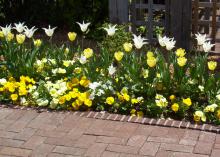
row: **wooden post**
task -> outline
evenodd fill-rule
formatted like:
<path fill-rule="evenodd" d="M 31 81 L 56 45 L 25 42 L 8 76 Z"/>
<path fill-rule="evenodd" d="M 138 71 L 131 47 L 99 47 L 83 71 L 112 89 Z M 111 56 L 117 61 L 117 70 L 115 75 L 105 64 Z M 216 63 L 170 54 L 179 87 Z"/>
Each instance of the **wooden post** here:
<path fill-rule="evenodd" d="M 191 38 L 191 27 L 192 9 L 192 0 L 170 0 L 170 35 L 174 37 L 177 42 L 176 45 L 177 47 L 181 47 L 186 49 L 187 50 L 191 49 L 190 48 Z"/>
<path fill-rule="evenodd" d="M 121 24 L 126 23 L 129 21 L 129 4 L 128 0 L 109 0 L 109 12 L 110 22 L 113 23 Z"/>

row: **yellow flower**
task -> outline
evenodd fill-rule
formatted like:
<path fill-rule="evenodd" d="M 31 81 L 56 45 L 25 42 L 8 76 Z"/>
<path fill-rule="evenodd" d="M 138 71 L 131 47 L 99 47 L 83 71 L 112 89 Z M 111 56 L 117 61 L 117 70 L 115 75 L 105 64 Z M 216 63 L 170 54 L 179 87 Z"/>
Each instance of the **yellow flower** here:
<path fill-rule="evenodd" d="M 131 99 L 131 103 L 134 104 L 135 104 L 139 103 L 138 99 L 133 99 L 135 98 Z"/>
<path fill-rule="evenodd" d="M 109 97 L 106 99 L 106 103 L 109 105 L 112 105 L 114 102 L 115 101 L 113 97 Z"/>
<path fill-rule="evenodd" d="M 123 45 L 125 52 L 130 52 L 132 49 L 133 45 L 130 43 L 126 43 L 128 42 L 124 43 Z"/>
<path fill-rule="evenodd" d="M 136 110 L 134 109 L 133 108 L 130 112 L 131 116 L 136 116 Z"/>
<path fill-rule="evenodd" d="M 220 108 L 217 112 L 217 117 L 220 121 Z"/>
<path fill-rule="evenodd" d="M 147 54 L 147 58 L 149 58 L 154 57 L 154 53 L 150 51 L 148 51 Z"/>
<path fill-rule="evenodd" d="M 82 68 L 78 67 L 74 69 L 74 73 L 77 73 L 78 74 L 82 72 Z"/>
<path fill-rule="evenodd" d="M 64 53 L 67 54 L 69 53 L 69 48 L 65 48 Z"/>
<path fill-rule="evenodd" d="M 175 103 L 171 106 L 171 107 L 174 112 L 177 112 L 179 109 L 179 104 Z"/>
<path fill-rule="evenodd" d="M 19 35 L 16 35 L 16 39 L 18 43 L 19 44 L 23 44 L 25 40 L 25 35 L 21 34 L 17 34 Z"/>
<path fill-rule="evenodd" d="M 64 96 L 67 101 L 70 101 L 72 97 L 71 96 L 70 94 L 67 94 Z"/>
<path fill-rule="evenodd" d="M 182 67 L 186 65 L 187 59 L 184 57 L 181 57 L 177 58 L 177 61 L 178 65 Z"/>
<path fill-rule="evenodd" d="M 208 66 L 209 70 L 214 71 L 215 70 L 217 66 L 217 62 L 213 61 L 209 61 L 208 64 Z"/>
<path fill-rule="evenodd" d="M 123 98 L 125 101 L 129 101 L 130 100 L 130 96 L 127 94 L 123 94 Z"/>
<path fill-rule="evenodd" d="M 0 32 L 0 38 L 3 38 L 4 36 L 3 32 L 1 30 Z"/>
<path fill-rule="evenodd" d="M 141 111 L 138 111 L 137 114 L 138 117 L 143 117 L 144 115 L 145 114 Z"/>
<path fill-rule="evenodd" d="M 10 31 L 10 34 L 9 32 L 6 38 L 7 41 L 10 41 L 14 39 L 14 33 L 13 35 Z"/>
<path fill-rule="evenodd" d="M 183 103 L 187 105 L 187 106 L 191 106 L 192 104 L 192 102 L 190 98 L 185 98 L 187 99 L 183 99 Z"/>
<path fill-rule="evenodd" d="M 42 42 L 40 39 L 37 39 L 32 42 L 34 42 L 34 46 L 39 47 L 41 46 Z"/>
<path fill-rule="evenodd" d="M 148 66 L 152 68 L 156 66 L 157 60 L 155 57 L 149 57 L 147 60 L 147 62 Z"/>
<path fill-rule="evenodd" d="M 172 101 L 177 97 L 174 95 L 172 95 L 168 98 Z"/>
<path fill-rule="evenodd" d="M 11 97 L 12 101 L 16 101 L 18 99 L 18 95 L 16 94 L 12 94 Z"/>
<path fill-rule="evenodd" d="M 84 102 L 85 105 L 89 107 L 93 106 L 92 105 L 92 101 L 90 99 L 86 99 Z"/>
<path fill-rule="evenodd" d="M 28 92 L 24 86 L 20 86 L 19 89 L 19 94 L 20 96 L 27 95 Z"/>
<path fill-rule="evenodd" d="M 200 120 L 201 119 L 204 123 L 206 121 L 206 117 L 204 113 L 201 111 L 196 111 L 194 114 L 194 121 L 199 122 Z"/>
<path fill-rule="evenodd" d="M 176 56 L 179 57 L 184 57 L 185 55 L 185 49 L 180 48 L 176 50 Z"/>
<path fill-rule="evenodd" d="M 117 61 L 121 61 L 124 55 L 124 53 L 120 51 L 116 52 L 115 52 L 114 56 Z"/>
<path fill-rule="evenodd" d="M 84 55 L 87 59 L 93 56 L 93 50 L 89 48 L 88 48 L 84 50 L 83 53 Z"/>
<path fill-rule="evenodd" d="M 74 32 L 69 32 L 68 35 L 69 40 L 73 42 L 76 38 L 77 34 Z"/>
<path fill-rule="evenodd" d="M 1 87 L 0 90 L 0 92 L 3 92 L 4 90 L 5 89 Z"/>
<path fill-rule="evenodd" d="M 81 86 L 86 87 L 88 87 L 90 83 L 89 79 L 88 81 L 87 78 L 84 76 L 83 76 L 80 81 L 81 82 L 79 82 Z"/>
<path fill-rule="evenodd" d="M 63 96 L 59 98 L 59 104 L 61 104 L 61 105 L 65 103 L 66 102 L 66 98 Z"/>

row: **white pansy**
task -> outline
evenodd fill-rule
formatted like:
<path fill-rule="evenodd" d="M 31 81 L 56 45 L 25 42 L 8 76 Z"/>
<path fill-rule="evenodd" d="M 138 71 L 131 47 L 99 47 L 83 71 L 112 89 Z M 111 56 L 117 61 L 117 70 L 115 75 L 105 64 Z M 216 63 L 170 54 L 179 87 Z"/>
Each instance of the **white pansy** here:
<path fill-rule="evenodd" d="M 219 101 L 220 99 L 220 94 L 219 94 L 217 95 L 216 96 L 216 97 Z"/>
<path fill-rule="evenodd" d="M 34 25 L 32 28 L 28 29 L 29 28 L 25 26 L 24 29 L 24 34 L 25 34 L 27 38 L 32 38 L 34 34 L 37 29 L 37 27 L 36 29 Z"/>
<path fill-rule="evenodd" d="M 198 87 L 202 93 L 204 90 L 204 86 L 199 85 Z"/>
<path fill-rule="evenodd" d="M 95 89 L 101 85 L 99 82 L 94 82 L 89 84 L 89 88 L 93 90 L 97 90 Z"/>
<path fill-rule="evenodd" d="M 86 56 L 82 55 L 81 56 L 79 59 L 79 61 L 81 64 L 85 64 L 87 61 L 87 60 Z"/>
<path fill-rule="evenodd" d="M 211 44 L 211 42 L 209 41 L 205 41 L 207 42 L 204 42 L 202 46 L 205 53 L 206 52 L 210 52 L 212 47 L 216 44 Z"/>
<path fill-rule="evenodd" d="M 133 39 L 134 44 L 137 49 L 141 49 L 143 45 L 147 44 L 147 42 L 145 42 L 147 39 L 141 37 L 141 35 L 137 36 L 134 34 L 133 35 L 134 38 Z"/>
<path fill-rule="evenodd" d="M 0 27 L 5 37 L 10 33 L 11 33 L 11 28 L 12 30 L 11 24 L 9 25 L 4 26 L 6 27 Z"/>
<path fill-rule="evenodd" d="M 108 67 L 108 69 L 109 75 L 113 75 L 116 71 L 116 68 L 112 65 Z"/>
<path fill-rule="evenodd" d="M 47 106 L 49 102 L 48 100 L 44 99 L 37 99 L 37 101 L 36 101 L 38 105 L 39 106 Z"/>
<path fill-rule="evenodd" d="M 200 46 L 204 44 L 207 40 L 206 39 L 206 34 L 202 35 L 204 34 L 196 33 L 198 34 L 195 34 L 198 46 L 199 45 Z"/>
<path fill-rule="evenodd" d="M 7 80 L 5 78 L 1 78 L 3 79 L 0 79 L 0 84 L 3 85 L 7 83 Z"/>
<path fill-rule="evenodd" d="M 109 36 L 113 36 L 115 34 L 116 30 L 119 30 L 115 28 L 117 25 L 111 26 L 112 25 L 108 25 L 108 28 L 104 28 Z"/>
<path fill-rule="evenodd" d="M 27 98 L 21 97 L 20 100 L 20 104 L 25 106 L 29 104 L 28 103 L 26 99 Z"/>
<path fill-rule="evenodd" d="M 66 72 L 66 70 L 62 68 L 58 68 L 58 71 L 56 71 L 60 74 L 65 74 Z"/>
<path fill-rule="evenodd" d="M 50 24 L 48 28 L 42 28 L 45 32 L 47 36 L 52 37 L 54 33 L 54 32 L 57 27 L 51 28 Z"/>
<path fill-rule="evenodd" d="M 83 23 L 76 22 L 80 27 L 80 28 L 82 32 L 86 32 L 88 30 L 88 26 L 92 23 L 84 23 L 84 20 Z"/>
<path fill-rule="evenodd" d="M 22 23 L 18 22 L 20 23 L 14 23 L 15 27 L 14 28 L 18 33 L 22 33 L 24 30 L 25 29 L 24 22 Z"/>
<path fill-rule="evenodd" d="M 103 91 L 105 90 L 99 89 L 97 93 L 97 96 L 100 96 L 106 93 Z"/>

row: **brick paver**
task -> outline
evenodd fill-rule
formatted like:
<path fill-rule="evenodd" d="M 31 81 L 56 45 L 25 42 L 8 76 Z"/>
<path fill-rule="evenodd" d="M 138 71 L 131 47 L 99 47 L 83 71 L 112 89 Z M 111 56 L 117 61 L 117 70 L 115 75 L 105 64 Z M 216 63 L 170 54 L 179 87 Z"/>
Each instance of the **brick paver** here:
<path fill-rule="evenodd" d="M 32 110 L 25 110 L 0 108 L 0 157 L 26 157 L 72 157 L 76 156 L 105 157 L 220 157 L 220 136 L 219 134 L 195 130 L 163 127 L 116 121 L 111 121 L 115 119 L 121 118 L 124 116 L 116 115 L 110 116 L 109 120 L 105 120 L 83 117 L 76 113 L 72 112 L 45 112 L 39 113 Z"/>

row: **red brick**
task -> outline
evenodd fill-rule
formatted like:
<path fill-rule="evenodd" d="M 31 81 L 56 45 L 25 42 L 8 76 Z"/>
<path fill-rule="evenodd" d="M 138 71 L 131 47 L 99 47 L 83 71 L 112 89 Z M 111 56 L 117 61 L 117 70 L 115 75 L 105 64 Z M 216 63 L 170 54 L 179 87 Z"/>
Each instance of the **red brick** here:
<path fill-rule="evenodd" d="M 131 137 L 130 137 L 128 141 L 127 145 L 132 146 L 140 147 L 143 146 L 143 145 L 145 142 L 147 138 L 146 136 L 140 135 L 135 135 Z"/>
<path fill-rule="evenodd" d="M 192 152 L 193 151 L 193 147 L 192 146 L 180 145 L 176 144 L 172 144 L 162 143 L 160 147 L 162 150 L 172 151 L 185 152 Z"/>
<path fill-rule="evenodd" d="M 84 135 L 80 137 L 79 140 L 78 139 L 74 145 L 74 147 L 87 148 L 91 146 L 91 145 L 95 143 L 96 140 L 96 136 Z"/>
<path fill-rule="evenodd" d="M 174 138 L 160 137 L 150 137 L 152 136 L 148 137 L 147 141 L 153 142 L 166 143 L 178 143 L 179 140 Z"/>
<path fill-rule="evenodd" d="M 34 149 L 38 146 L 42 144 L 43 144 L 43 143 L 46 139 L 46 137 L 36 136 L 32 136 L 29 140 L 22 145 L 23 148 L 32 149 Z"/>
<path fill-rule="evenodd" d="M 110 144 L 114 144 L 125 145 L 127 143 L 127 139 L 125 138 L 114 137 L 102 136 L 98 136 L 96 140 L 96 142 L 105 143 Z"/>
<path fill-rule="evenodd" d="M 137 154 L 139 149 L 139 147 L 126 146 L 111 144 L 109 144 L 106 150 L 113 152 L 126 153 L 133 154 Z"/>
<path fill-rule="evenodd" d="M 113 152 L 105 151 L 102 155 L 102 157 L 119 157 L 120 154 L 115 152 Z"/>
<path fill-rule="evenodd" d="M 159 143 L 151 142 L 146 142 L 140 150 L 140 154 L 143 155 L 155 156 L 159 148 L 160 144 Z"/>
<path fill-rule="evenodd" d="M 0 151 L 0 154 L 3 154 L 13 156 L 28 157 L 30 156 L 31 152 L 31 150 L 23 149 L 19 148 L 5 147 Z"/>
<path fill-rule="evenodd" d="M 53 151 L 53 152 L 62 154 L 73 155 L 83 155 L 85 153 L 85 149 L 79 148 L 68 147 L 60 146 L 56 146 L 54 150 Z"/>
<path fill-rule="evenodd" d="M 212 149 L 211 157 L 219 157 L 220 153 L 220 150 L 214 149 L 213 151 Z"/>
<path fill-rule="evenodd" d="M 201 154 L 210 155 L 211 153 L 212 148 L 213 144 L 214 143 L 203 142 L 199 142 L 201 141 L 197 142 L 196 147 L 195 145 L 194 153 Z"/>
<path fill-rule="evenodd" d="M 85 155 L 85 156 L 92 157 L 96 157 L 101 156 L 101 155 L 104 151 L 106 148 L 108 144 L 100 143 L 96 143 L 92 145 L 88 148 L 88 149 Z"/>
<path fill-rule="evenodd" d="M 46 144 L 43 144 L 41 145 L 35 149 L 33 151 L 31 155 L 33 157 L 46 157 L 52 150 L 55 146 Z"/>

